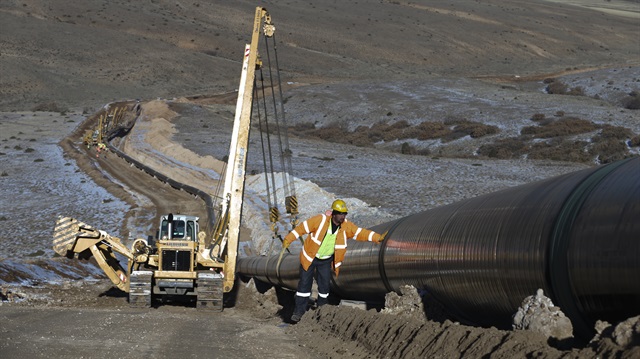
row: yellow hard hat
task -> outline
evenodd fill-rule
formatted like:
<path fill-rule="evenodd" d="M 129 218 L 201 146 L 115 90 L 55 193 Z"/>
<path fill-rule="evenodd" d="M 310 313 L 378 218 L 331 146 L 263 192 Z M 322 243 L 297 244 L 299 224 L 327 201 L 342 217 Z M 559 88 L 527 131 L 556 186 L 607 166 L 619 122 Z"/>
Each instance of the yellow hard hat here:
<path fill-rule="evenodd" d="M 333 201 L 332 205 L 331 206 L 332 210 L 344 213 L 346 213 L 348 212 L 346 204 L 343 200 L 338 199 L 338 200 Z"/>

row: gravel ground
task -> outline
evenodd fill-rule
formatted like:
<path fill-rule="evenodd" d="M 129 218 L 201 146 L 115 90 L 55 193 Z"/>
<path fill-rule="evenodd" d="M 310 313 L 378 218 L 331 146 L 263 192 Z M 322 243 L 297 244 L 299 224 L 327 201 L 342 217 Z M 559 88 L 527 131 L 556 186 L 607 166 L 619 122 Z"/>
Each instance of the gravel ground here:
<path fill-rule="evenodd" d="M 0 72 L 0 105 L 1 175 L 0 278 L 3 308 L 0 323 L 0 351 L 8 357 L 134 357 L 143 352 L 158 358 L 179 355 L 261 357 L 284 352 L 295 357 L 379 357 L 467 356 L 472 357 L 637 357 L 638 343 L 625 346 L 609 333 L 582 350 L 559 351 L 534 335 L 480 328 L 332 307 L 310 313 L 294 328 L 285 325 L 274 289 L 266 293 L 253 292 L 224 318 L 203 317 L 189 307 L 154 308 L 147 313 L 128 312 L 123 295 L 115 293 L 104 279 L 95 280 L 86 266 L 72 267 L 51 256 L 49 231 L 59 213 L 78 216 L 112 233 L 126 235 L 123 223 L 147 229 L 153 212 L 170 206 L 150 201 L 157 183 L 143 177 L 131 187 L 112 171 L 126 172 L 124 166 L 107 169 L 108 157 L 93 161 L 72 160 L 55 145 L 77 127 L 84 116 L 110 101 L 205 94 L 197 103 L 179 105 L 181 116 L 173 120 L 178 132 L 173 139 L 198 154 L 222 158 L 227 155 L 234 105 L 206 105 L 206 94 L 230 93 L 236 87 L 242 52 L 256 3 L 241 1 L 186 4 L 159 0 L 147 4 L 119 3 L 24 0 L 0 4 Z M 333 144 L 310 138 L 291 137 L 294 175 L 304 181 L 299 191 L 311 190 L 301 208 L 314 214 L 336 195 L 359 205 L 350 218 L 365 227 L 463 199 L 596 165 L 530 159 L 494 160 L 474 156 L 484 142 L 517 135 L 535 113 L 554 119 L 561 112 L 600 124 L 618 125 L 640 135 L 640 113 L 622 108 L 621 100 L 639 88 L 638 1 L 551 1 L 415 2 L 366 1 L 354 2 L 309 2 L 265 3 L 276 20 L 285 79 L 290 85 L 285 94 L 288 123 L 330 126 L 337 123 L 349 129 L 402 120 L 412 123 L 460 118 L 497 126 L 501 133 L 478 139 L 462 138 L 452 142 L 410 141 L 411 145 L 432 151 L 427 157 L 398 154 L 399 141 L 379 142 L 372 148 Z M 558 78 L 571 88 L 580 87 L 586 96 L 546 95 L 544 78 Z M 261 172 L 260 157 L 249 155 L 249 171 Z M 250 154 L 257 154 L 258 141 L 254 136 Z M 137 221 L 127 221 L 125 213 L 137 216 Z M 201 345 L 214 336 L 215 345 Z M 586 134 L 568 140 L 590 139 Z M 637 146 L 628 151 L 637 156 Z M 260 192 L 258 184 L 248 189 Z"/>

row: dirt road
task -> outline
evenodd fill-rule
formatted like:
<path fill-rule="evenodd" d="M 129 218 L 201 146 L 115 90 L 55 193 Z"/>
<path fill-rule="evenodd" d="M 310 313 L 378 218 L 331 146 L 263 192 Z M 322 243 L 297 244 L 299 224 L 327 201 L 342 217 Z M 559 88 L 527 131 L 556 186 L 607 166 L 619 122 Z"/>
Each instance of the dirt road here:
<path fill-rule="evenodd" d="M 238 358 L 315 358 L 300 346 L 295 338 L 286 333 L 287 324 L 273 318 L 261 319 L 244 310 L 229 308 L 222 313 L 196 311 L 190 304 L 176 303 L 149 309 L 129 309 L 125 296 L 112 289 L 107 280 L 92 283 L 78 284 L 71 283 L 59 290 L 49 288 L 40 290 L 40 296 L 50 296 L 51 300 L 40 301 L 38 305 L 3 305 L 0 309 L 0 352 L 3 358 L 176 358 L 182 357 L 197 358 L 233 357 Z"/>

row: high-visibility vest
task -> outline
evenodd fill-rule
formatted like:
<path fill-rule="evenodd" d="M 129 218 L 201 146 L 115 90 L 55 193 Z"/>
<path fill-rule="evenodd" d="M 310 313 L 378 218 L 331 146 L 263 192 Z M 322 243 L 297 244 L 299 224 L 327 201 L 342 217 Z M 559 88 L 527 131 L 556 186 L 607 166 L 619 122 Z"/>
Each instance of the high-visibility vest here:
<path fill-rule="evenodd" d="M 319 214 L 301 223 L 285 236 L 283 245 L 287 247 L 298 238 L 308 233 L 304 241 L 303 247 L 300 253 L 300 262 L 304 269 L 307 270 L 316 256 L 328 229 L 331 224 L 331 216 L 323 214 Z M 352 238 L 359 241 L 364 241 L 379 242 L 381 235 L 373 231 L 359 227 L 353 223 L 345 219 L 337 232 L 334 250 L 333 269 L 337 277 L 345 256 L 347 245 L 347 239 Z"/>

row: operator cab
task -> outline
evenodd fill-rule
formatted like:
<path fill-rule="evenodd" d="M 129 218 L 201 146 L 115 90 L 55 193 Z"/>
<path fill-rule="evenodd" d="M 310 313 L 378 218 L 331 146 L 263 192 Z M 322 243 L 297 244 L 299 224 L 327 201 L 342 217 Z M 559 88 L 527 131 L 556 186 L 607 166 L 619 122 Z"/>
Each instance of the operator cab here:
<path fill-rule="evenodd" d="M 192 241 L 196 241 L 199 230 L 199 217 L 195 216 L 182 215 L 178 214 L 178 215 L 169 214 L 161 217 L 160 229 L 158 238 L 162 240 L 173 239 L 173 240 L 180 239 Z"/>

